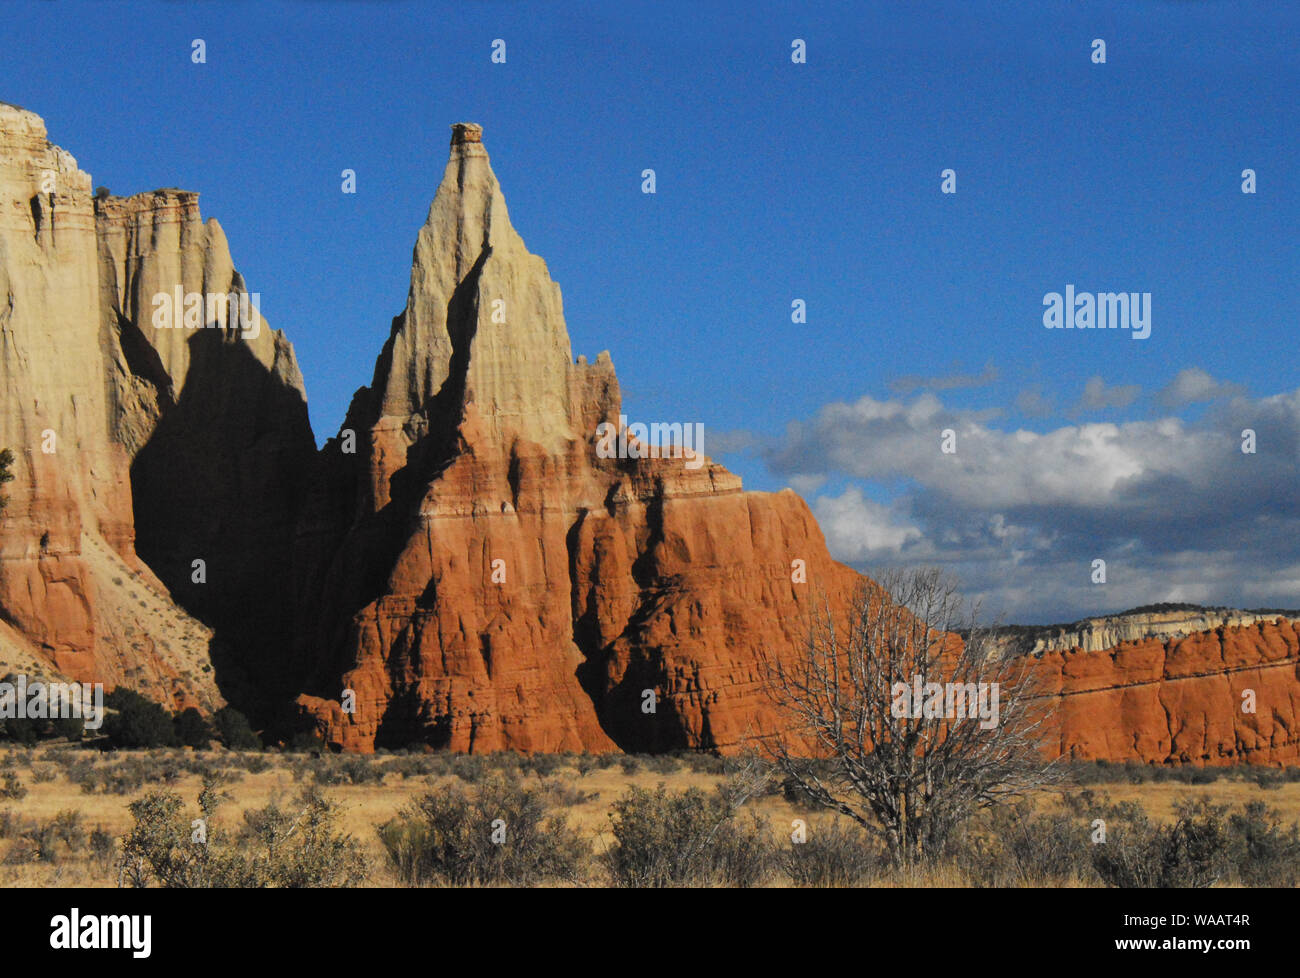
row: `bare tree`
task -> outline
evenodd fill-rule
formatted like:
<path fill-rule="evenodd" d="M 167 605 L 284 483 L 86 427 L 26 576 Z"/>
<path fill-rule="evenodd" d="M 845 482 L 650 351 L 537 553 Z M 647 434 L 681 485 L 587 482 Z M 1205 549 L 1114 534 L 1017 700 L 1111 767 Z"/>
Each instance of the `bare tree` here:
<path fill-rule="evenodd" d="M 879 585 L 865 584 L 838 614 L 824 594 L 811 620 L 806 646 L 794 661 L 769 660 L 772 693 L 791 723 L 786 733 L 767 740 L 768 747 L 781 773 L 815 803 L 841 812 L 880 837 L 897 864 L 908 865 L 937 853 L 953 828 L 983 807 L 1009 800 L 1055 782 L 1057 771 L 1045 748 L 1051 702 L 1036 688 L 1030 659 L 997 651 L 988 630 L 977 625 L 978 608 L 966 615 L 953 581 L 937 569 L 884 572 Z"/>

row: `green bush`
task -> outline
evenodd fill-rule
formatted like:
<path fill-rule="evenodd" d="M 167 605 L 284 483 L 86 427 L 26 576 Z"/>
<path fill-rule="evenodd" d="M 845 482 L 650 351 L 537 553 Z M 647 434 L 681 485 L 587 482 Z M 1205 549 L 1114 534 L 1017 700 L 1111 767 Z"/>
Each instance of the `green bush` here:
<path fill-rule="evenodd" d="M 175 739 L 179 744 L 196 749 L 206 749 L 213 738 L 213 731 L 200 712 L 195 707 L 189 707 L 176 716 L 174 722 Z"/>
<path fill-rule="evenodd" d="M 103 728 L 111 744 L 119 748 L 151 748 L 175 746 L 177 742 L 172 717 L 163 707 L 124 687 L 119 687 L 105 696 L 104 701 L 105 707 L 110 711 L 104 720 Z"/>
<path fill-rule="evenodd" d="M 226 706 L 216 712 L 213 716 L 213 723 L 218 737 L 224 746 L 231 750 L 257 750 L 262 746 L 261 741 L 253 730 L 246 716 L 235 708 Z"/>

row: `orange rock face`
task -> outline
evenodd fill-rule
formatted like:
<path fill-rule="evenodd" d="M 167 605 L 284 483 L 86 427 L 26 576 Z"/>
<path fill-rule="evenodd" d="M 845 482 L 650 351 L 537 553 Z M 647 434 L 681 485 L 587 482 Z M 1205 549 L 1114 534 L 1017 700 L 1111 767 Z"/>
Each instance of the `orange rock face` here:
<path fill-rule="evenodd" d="M 1082 760 L 1137 761 L 1150 763 L 1233 764 L 1296 764 L 1300 756 L 1300 624 L 1280 619 L 1242 627 L 1225 627 L 1180 638 L 1135 640 L 1101 652 L 1046 652 L 1038 660 L 1039 675 L 1058 698 L 1060 754 Z"/>

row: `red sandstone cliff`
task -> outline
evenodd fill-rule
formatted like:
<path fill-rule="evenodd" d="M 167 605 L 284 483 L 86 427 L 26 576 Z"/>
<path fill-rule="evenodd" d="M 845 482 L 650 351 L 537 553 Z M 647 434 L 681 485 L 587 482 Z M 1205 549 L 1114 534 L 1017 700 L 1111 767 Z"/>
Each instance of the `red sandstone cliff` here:
<path fill-rule="evenodd" d="M 352 751 L 422 741 L 462 750 L 638 750 L 731 747 L 748 733 L 770 730 L 774 719 L 760 694 L 763 649 L 789 653 L 817 586 L 839 593 L 860 580 L 853 571 L 831 560 L 811 513 L 794 493 L 743 493 L 738 477 L 702 458 L 604 459 L 596 454 L 597 426 L 620 418 L 620 392 L 609 357 L 573 360 L 557 287 L 514 230 L 476 127 L 456 127 L 448 166 L 416 245 L 408 300 L 379 359 L 371 386 L 357 393 L 342 434 L 327 446 L 300 532 L 301 662 L 317 664 L 313 683 L 300 702 L 329 741 Z M 794 560 L 806 563 L 806 584 L 791 581 Z M 341 709 L 344 688 L 355 693 L 355 712 Z M 356 455 L 342 452 L 348 431 L 356 434 Z M 643 709 L 647 689 L 656 696 L 654 713 Z"/>
<path fill-rule="evenodd" d="M 1300 622 L 1279 618 L 1246 625 L 1229 625 L 1176 638 L 1145 638 L 1089 653 L 1078 649 L 1048 651 L 1035 656 L 1036 666 L 1047 687 L 1058 696 L 1060 753 L 1077 759 L 1221 765 L 1244 762 L 1255 764 L 1300 763 Z"/>

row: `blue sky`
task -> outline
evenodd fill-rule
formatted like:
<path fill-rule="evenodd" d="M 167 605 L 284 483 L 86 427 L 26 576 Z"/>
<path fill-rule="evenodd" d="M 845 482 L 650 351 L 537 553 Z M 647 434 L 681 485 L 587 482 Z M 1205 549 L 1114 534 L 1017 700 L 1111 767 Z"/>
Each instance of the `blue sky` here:
<path fill-rule="evenodd" d="M 35 110 L 96 181 L 121 195 L 171 185 L 200 191 L 202 211 L 225 227 L 237 267 L 299 353 L 318 440 L 334 433 L 405 300 L 412 247 L 446 160 L 449 123 L 479 121 L 515 226 L 561 286 L 575 355 L 611 350 L 633 419 L 704 422 L 706 448 L 760 490 L 793 485 L 809 499 L 837 556 L 863 567 L 921 562 L 949 565 L 989 609 L 1016 620 L 1059 620 L 1160 599 L 1300 607 L 1296 305 L 1300 4 L 1277 2 L 933 2 L 781 4 L 78 3 L 54 0 L 5 6 L 10 48 L 0 66 L 0 99 Z M 1080 290 L 1152 293 L 1152 335 L 1044 330 L 1042 297 L 1071 283 Z M 1233 439 L 1250 423 L 1270 433 L 1245 457 Z M 939 430 L 958 432 L 956 456 L 939 455 Z M 1106 586 L 1089 581 L 1094 558 L 1109 559 Z M 358 194 L 340 193 L 342 169 L 357 171 Z M 940 194 L 942 169 L 957 171 L 957 194 Z M 190 63 L 191 39 L 206 40 L 207 64 Z M 643 168 L 656 169 L 657 194 L 640 193 Z M 1257 171 L 1258 194 L 1241 193 L 1242 169 Z M 791 63 L 792 39 L 807 41 L 807 64 Z M 791 323 L 792 299 L 807 301 L 807 324 Z M 1092 39 L 1106 40 L 1106 65 L 1091 63 Z M 493 39 L 506 40 L 507 63 L 490 62 Z"/>

